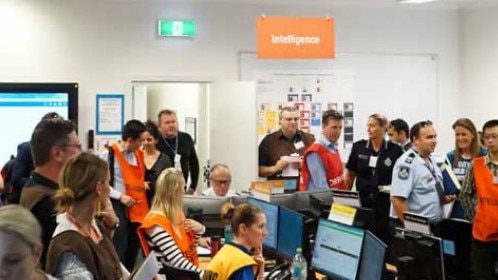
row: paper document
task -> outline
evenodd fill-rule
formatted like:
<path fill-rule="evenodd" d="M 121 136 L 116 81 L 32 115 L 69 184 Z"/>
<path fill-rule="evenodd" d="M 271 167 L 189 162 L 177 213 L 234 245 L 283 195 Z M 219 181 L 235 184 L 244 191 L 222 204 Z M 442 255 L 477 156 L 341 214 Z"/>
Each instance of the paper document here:
<path fill-rule="evenodd" d="M 208 248 L 206 248 L 199 246 L 197 246 L 197 254 L 200 256 L 210 256 L 211 252 L 212 251 Z"/>
<path fill-rule="evenodd" d="M 294 167 L 294 163 L 296 163 L 300 162 L 301 158 L 299 154 L 292 154 L 289 156 L 283 156 L 280 158 L 290 164 L 286 167 L 286 168 L 282 170 L 282 172 L 281 176 L 284 177 L 294 177 L 299 176 L 299 169 Z"/>
<path fill-rule="evenodd" d="M 157 259 L 157 255 L 155 252 L 151 252 L 149 255 L 143 262 L 132 278 L 132 280 L 150 280 L 154 278 L 160 270 L 161 266 Z"/>

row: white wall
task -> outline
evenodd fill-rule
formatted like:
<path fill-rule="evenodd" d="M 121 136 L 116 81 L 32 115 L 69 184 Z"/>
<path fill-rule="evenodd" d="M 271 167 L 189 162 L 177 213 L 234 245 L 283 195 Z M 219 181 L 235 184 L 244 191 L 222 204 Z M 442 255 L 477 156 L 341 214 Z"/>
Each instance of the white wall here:
<path fill-rule="evenodd" d="M 367 8 L 327 7 L 323 5 L 276 5 L 260 6 L 252 4 L 203 3 L 143 1 L 117 2 L 76 0 L 72 1 L 62 0 L 5 0 L 0 3 L 0 76 L 2 80 L 11 82 L 32 81 L 46 82 L 69 81 L 80 83 L 80 131 L 84 132 L 94 126 L 95 92 L 124 92 L 126 96 L 127 117 L 131 117 L 131 81 L 179 77 L 211 77 L 215 80 L 238 80 L 238 51 L 255 51 L 255 17 L 264 13 L 268 15 L 309 16 L 325 16 L 327 10 L 336 20 L 337 52 L 396 53 L 433 53 L 439 55 L 439 91 L 444 102 L 440 102 L 440 134 L 451 133 L 450 125 L 457 116 L 460 104 L 459 87 L 459 52 L 458 13 L 454 11 L 436 11 L 412 10 L 405 8 Z M 156 20 L 160 18 L 178 18 L 193 19 L 197 24 L 197 36 L 193 39 L 156 38 Z M 452 137 L 442 137 L 440 146 L 451 147 Z"/>
<path fill-rule="evenodd" d="M 462 62 L 461 66 L 462 74 L 462 80 L 461 87 L 464 98 L 462 111 L 467 115 L 474 120 L 480 131 L 484 122 L 490 119 L 498 119 L 498 35 L 496 31 L 498 27 L 498 7 L 486 7 L 477 9 L 468 10 L 461 13 L 461 30 Z"/>

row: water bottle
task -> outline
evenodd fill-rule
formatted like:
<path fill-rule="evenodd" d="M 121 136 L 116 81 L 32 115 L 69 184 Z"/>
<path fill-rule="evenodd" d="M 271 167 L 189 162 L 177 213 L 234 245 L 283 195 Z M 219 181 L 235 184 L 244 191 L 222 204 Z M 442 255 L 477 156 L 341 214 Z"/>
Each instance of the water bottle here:
<path fill-rule="evenodd" d="M 302 256 L 302 251 L 301 247 L 296 249 L 296 254 L 293 259 L 291 269 L 291 279 L 294 280 L 306 280 L 307 278 L 307 262 L 303 255 Z"/>
<path fill-rule="evenodd" d="M 228 224 L 224 226 L 224 237 L 225 241 L 224 239 L 225 244 L 231 242 L 232 240 L 233 235 L 232 233 L 232 229 L 230 224 Z"/>

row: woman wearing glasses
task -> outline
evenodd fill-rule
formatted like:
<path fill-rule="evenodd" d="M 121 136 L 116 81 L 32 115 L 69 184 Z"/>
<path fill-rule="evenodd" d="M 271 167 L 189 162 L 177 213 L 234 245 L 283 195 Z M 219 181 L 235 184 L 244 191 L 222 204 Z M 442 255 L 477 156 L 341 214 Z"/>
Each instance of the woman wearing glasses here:
<path fill-rule="evenodd" d="M 177 279 L 178 274 L 173 275 L 171 270 L 166 268 L 171 267 L 186 271 L 190 274 L 196 274 L 200 277 L 203 271 L 199 267 L 199 260 L 197 255 L 196 242 L 201 236 L 205 230 L 204 226 L 196 221 L 191 219 L 186 219 L 183 210 L 183 201 L 185 181 L 182 172 L 175 168 L 167 168 L 159 176 L 156 185 L 156 193 L 153 200 L 151 208 L 139 229 L 138 232 L 143 251 L 148 256 L 153 249 L 159 255 L 159 261 L 164 265 L 159 274 L 169 279 Z"/>

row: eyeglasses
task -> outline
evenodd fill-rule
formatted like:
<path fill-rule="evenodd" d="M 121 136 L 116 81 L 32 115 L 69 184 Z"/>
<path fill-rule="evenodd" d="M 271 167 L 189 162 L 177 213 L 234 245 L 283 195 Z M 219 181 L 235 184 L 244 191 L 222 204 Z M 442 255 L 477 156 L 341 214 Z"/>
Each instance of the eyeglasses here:
<path fill-rule="evenodd" d="M 299 118 L 295 117 L 297 118 L 292 118 L 288 117 L 290 118 L 282 118 L 285 120 L 290 122 L 291 121 L 297 121 L 295 122 L 299 121 Z"/>
<path fill-rule="evenodd" d="M 483 137 L 486 140 L 496 140 L 498 138 L 498 134 L 484 134 Z"/>
<path fill-rule="evenodd" d="M 223 184 L 228 185 L 231 183 L 231 180 L 218 180 L 212 179 L 213 182 L 217 184 L 221 184 L 219 185 Z"/>
<path fill-rule="evenodd" d="M 77 144 L 64 144 L 59 146 L 62 147 L 72 147 L 80 150 L 82 149 L 82 145 L 79 143 Z"/>

